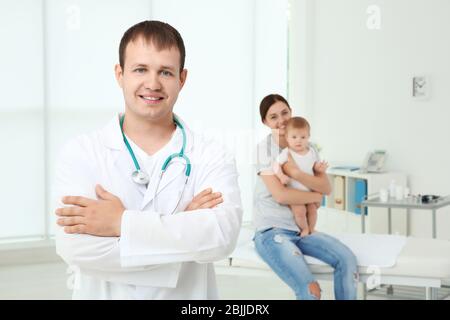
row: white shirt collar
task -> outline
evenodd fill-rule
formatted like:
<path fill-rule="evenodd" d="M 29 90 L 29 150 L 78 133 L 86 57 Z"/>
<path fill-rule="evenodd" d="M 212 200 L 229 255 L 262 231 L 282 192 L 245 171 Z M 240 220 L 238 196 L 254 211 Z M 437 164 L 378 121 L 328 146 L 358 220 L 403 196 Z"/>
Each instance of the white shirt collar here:
<path fill-rule="evenodd" d="M 100 138 L 103 144 L 108 148 L 116 150 L 121 150 L 126 149 L 123 139 L 119 121 L 119 114 L 116 114 L 108 123 L 107 125 L 103 127 L 100 131 Z M 175 114 L 178 120 L 183 126 L 186 133 L 186 145 L 185 152 L 189 152 L 193 146 L 193 136 L 192 132 L 185 123 L 179 116 Z M 180 148 L 181 150 L 182 139 L 181 130 L 179 135 L 176 131 L 172 139 L 175 138 L 176 140 L 180 139 L 181 142 L 175 141 L 176 145 L 180 144 Z"/>

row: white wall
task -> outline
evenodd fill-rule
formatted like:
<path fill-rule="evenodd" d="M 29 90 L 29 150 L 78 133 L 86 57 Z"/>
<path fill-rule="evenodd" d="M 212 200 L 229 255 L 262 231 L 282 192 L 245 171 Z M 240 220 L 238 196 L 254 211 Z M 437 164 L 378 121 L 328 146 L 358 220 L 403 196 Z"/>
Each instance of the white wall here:
<path fill-rule="evenodd" d="M 366 152 L 372 149 L 387 149 L 389 157 L 387 165 L 389 170 L 407 172 L 412 193 L 430 193 L 444 195 L 450 194 L 450 151 L 447 147 L 450 134 L 450 43 L 450 1 L 446 0 L 338 0 L 291 0 L 291 19 L 309 19 L 297 28 L 291 21 L 291 51 L 300 55 L 289 59 L 300 59 L 300 63 L 290 70 L 291 80 L 290 90 L 299 90 L 292 95 L 291 104 L 309 103 L 304 106 L 312 125 L 312 137 L 323 146 L 323 155 L 332 162 L 358 164 L 362 161 Z M 427 74 L 431 81 L 431 98 L 425 101 L 416 101 L 411 96 L 413 74 Z M 431 217 L 428 211 L 417 211 L 412 214 L 412 235 L 431 237 Z M 450 239 L 450 208 L 438 210 L 437 238 Z M 377 5 L 381 10 L 381 29 L 369 30 L 366 23 L 369 16 L 366 12 L 369 5 Z"/>

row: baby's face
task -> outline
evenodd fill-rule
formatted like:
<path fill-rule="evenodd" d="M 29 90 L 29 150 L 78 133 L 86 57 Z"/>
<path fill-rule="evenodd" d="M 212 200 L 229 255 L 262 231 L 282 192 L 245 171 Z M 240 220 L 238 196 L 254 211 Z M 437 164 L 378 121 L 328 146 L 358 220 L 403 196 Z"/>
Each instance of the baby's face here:
<path fill-rule="evenodd" d="M 287 130 L 286 138 L 289 148 L 297 152 L 302 152 L 308 149 L 309 141 L 310 136 L 308 128 L 301 128 L 301 129 L 289 127 Z"/>

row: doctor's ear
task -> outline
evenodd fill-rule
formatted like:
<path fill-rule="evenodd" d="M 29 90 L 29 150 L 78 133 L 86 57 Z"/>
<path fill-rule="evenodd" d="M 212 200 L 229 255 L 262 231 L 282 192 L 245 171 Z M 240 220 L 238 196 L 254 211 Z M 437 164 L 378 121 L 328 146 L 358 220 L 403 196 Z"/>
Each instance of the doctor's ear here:
<path fill-rule="evenodd" d="M 122 85 L 123 71 L 120 65 L 121 64 L 116 64 L 114 69 L 115 73 L 116 80 L 121 88 L 123 87 Z"/>
<path fill-rule="evenodd" d="M 180 73 L 180 81 L 181 85 L 180 86 L 180 90 L 182 89 L 186 81 L 187 75 L 188 70 L 187 69 L 183 69 Z"/>

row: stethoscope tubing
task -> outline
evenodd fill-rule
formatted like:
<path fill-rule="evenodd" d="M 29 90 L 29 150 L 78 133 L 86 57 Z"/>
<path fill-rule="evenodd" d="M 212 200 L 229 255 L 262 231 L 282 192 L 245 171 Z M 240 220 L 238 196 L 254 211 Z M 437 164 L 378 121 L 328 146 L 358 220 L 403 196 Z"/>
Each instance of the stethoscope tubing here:
<path fill-rule="evenodd" d="M 182 198 L 191 173 L 191 163 L 189 158 L 185 154 L 186 140 L 186 133 L 184 127 L 178 119 L 174 116 L 173 120 L 175 124 L 179 127 L 182 133 L 182 146 L 180 152 L 172 154 L 166 158 L 162 166 L 158 181 L 154 192 L 153 203 L 153 209 L 155 210 L 157 201 L 156 197 L 159 187 L 161 181 L 164 174 L 168 168 L 172 160 L 176 158 L 183 158 L 186 164 L 185 173 L 185 180 L 182 191 L 178 199 L 177 203 L 175 207 L 170 214 L 173 214 L 178 206 Z M 119 121 L 123 140 L 133 161 L 136 170 L 132 174 L 132 180 L 137 184 L 144 185 L 148 186 L 149 181 L 150 181 L 148 173 L 142 170 L 133 151 L 131 146 L 128 141 L 125 135 L 123 130 L 123 126 L 125 115 L 119 116 Z"/>

